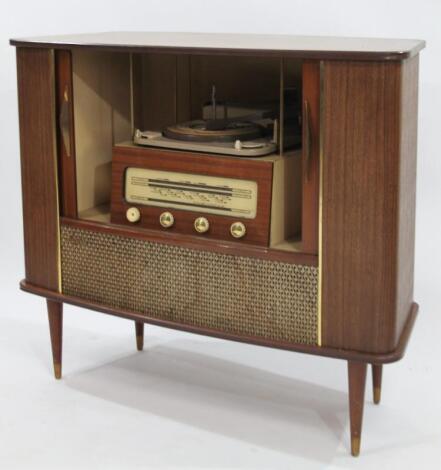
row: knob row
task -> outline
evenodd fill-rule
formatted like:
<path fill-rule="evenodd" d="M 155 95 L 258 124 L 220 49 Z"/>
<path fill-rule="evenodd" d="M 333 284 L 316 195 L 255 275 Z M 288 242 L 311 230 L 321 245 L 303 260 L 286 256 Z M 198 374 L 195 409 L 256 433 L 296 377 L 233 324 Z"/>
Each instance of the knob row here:
<path fill-rule="evenodd" d="M 230 234 L 235 238 L 242 238 L 246 233 L 246 229 L 245 225 L 241 222 L 233 222 L 230 227 Z M 210 229 L 210 224 L 207 218 L 203 217 L 197 217 L 194 222 L 194 228 L 196 232 L 201 233 L 205 233 Z M 165 228 L 171 228 L 174 224 L 174 215 L 170 212 L 167 211 L 160 214 L 159 221 L 160 225 Z M 126 217 L 129 222 L 134 223 L 138 222 L 141 218 L 141 214 L 138 208 L 134 207 L 130 207 L 126 212 Z"/>

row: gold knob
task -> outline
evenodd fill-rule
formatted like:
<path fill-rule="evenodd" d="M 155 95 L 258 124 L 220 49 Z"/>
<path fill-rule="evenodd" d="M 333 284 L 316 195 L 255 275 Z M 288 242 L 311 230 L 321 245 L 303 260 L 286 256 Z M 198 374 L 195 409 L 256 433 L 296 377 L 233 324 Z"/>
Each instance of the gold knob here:
<path fill-rule="evenodd" d="M 169 228 L 173 226 L 174 222 L 174 216 L 169 212 L 162 212 L 160 216 L 159 221 L 162 227 L 167 228 Z"/>
<path fill-rule="evenodd" d="M 195 230 L 199 233 L 204 233 L 208 231 L 210 225 L 208 220 L 204 217 L 197 217 L 194 222 L 194 226 Z"/>
<path fill-rule="evenodd" d="M 246 226 L 241 222 L 234 222 L 230 227 L 230 231 L 231 235 L 235 238 L 241 238 L 245 236 L 246 232 Z"/>
<path fill-rule="evenodd" d="M 138 222 L 140 220 L 141 216 L 141 214 L 138 208 L 134 207 L 130 207 L 126 212 L 126 217 L 129 222 L 134 223 Z"/>

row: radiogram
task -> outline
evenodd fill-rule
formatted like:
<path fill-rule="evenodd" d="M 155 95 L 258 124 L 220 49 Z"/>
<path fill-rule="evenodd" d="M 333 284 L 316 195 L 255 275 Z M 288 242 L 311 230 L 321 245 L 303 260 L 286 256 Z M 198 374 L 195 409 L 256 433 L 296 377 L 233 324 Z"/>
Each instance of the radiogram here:
<path fill-rule="evenodd" d="M 419 308 L 413 298 L 413 285 L 418 77 L 419 52 L 424 46 L 424 41 L 182 33 L 107 33 L 11 40 L 17 51 L 17 68 L 24 225 L 25 278 L 20 285 L 23 290 L 47 298 L 55 377 L 61 378 L 63 303 L 71 304 L 134 320 L 138 350 L 143 348 L 145 323 L 270 347 L 347 360 L 348 366 L 349 400 L 352 455 L 359 453 L 367 365 L 372 365 L 374 403 L 380 403 L 382 365 L 402 358 Z"/>

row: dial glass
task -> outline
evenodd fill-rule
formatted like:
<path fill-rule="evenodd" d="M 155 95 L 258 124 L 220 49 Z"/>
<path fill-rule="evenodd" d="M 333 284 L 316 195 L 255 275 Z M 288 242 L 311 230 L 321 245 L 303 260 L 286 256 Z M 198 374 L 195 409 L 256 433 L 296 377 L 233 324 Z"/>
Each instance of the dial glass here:
<path fill-rule="evenodd" d="M 128 203 L 136 204 L 172 208 L 240 218 L 252 219 L 256 217 L 257 205 L 257 182 L 249 180 L 227 178 L 148 169 L 129 167 L 125 173 L 125 198 Z"/>

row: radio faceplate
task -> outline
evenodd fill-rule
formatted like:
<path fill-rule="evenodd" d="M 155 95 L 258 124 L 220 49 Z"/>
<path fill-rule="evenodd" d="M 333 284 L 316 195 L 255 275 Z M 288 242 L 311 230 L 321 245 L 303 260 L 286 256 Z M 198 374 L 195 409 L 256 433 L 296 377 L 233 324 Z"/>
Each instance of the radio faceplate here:
<path fill-rule="evenodd" d="M 270 246 L 272 240 L 282 240 L 294 235 L 298 228 L 299 213 L 283 194 L 299 194 L 291 189 L 297 186 L 297 178 L 291 176 L 300 174 L 300 158 L 293 157 L 285 158 L 277 155 L 250 159 L 139 147 L 129 143 L 114 146 L 112 164 L 111 222 L 130 226 L 215 239 L 265 246 Z M 292 191 L 282 191 L 285 181 Z"/>

